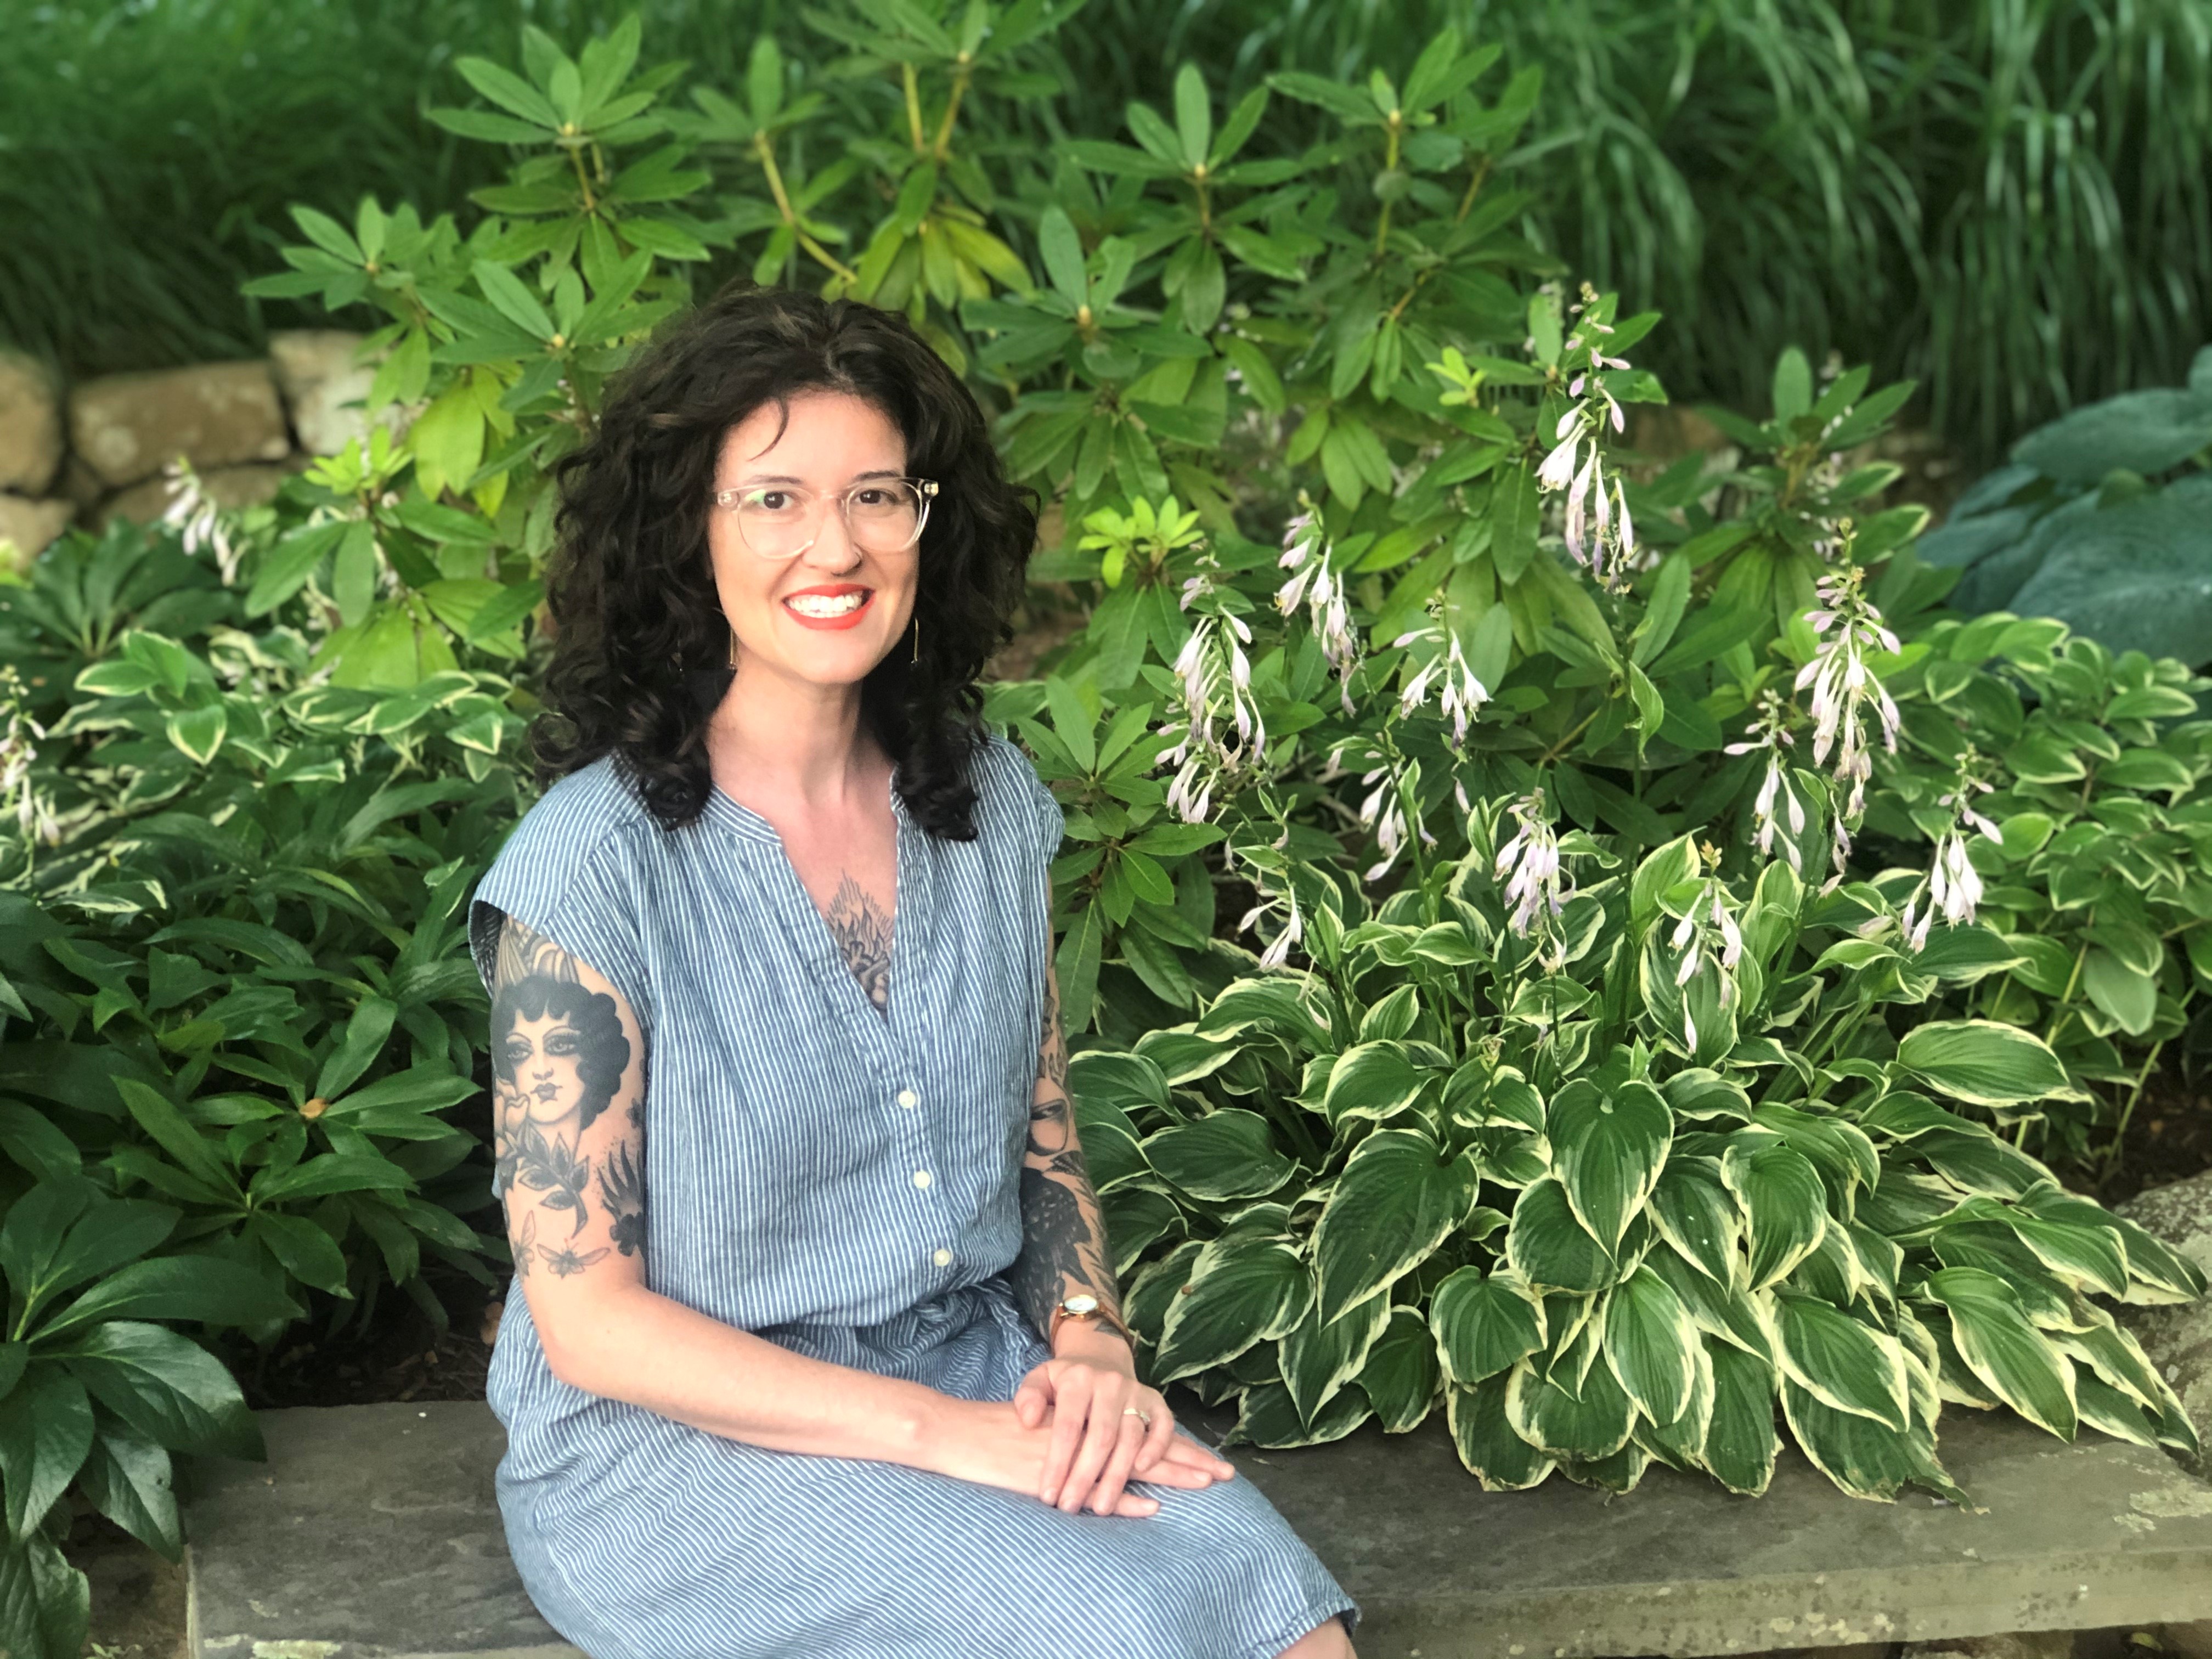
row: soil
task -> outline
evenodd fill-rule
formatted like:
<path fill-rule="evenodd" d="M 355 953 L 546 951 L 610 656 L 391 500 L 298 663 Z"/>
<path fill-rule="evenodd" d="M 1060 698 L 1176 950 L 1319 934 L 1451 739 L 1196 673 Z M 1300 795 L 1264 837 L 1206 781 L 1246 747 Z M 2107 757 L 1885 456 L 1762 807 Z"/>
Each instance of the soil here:
<path fill-rule="evenodd" d="M 501 1304 L 471 1278 L 433 1262 L 425 1264 L 424 1279 L 447 1312 L 447 1324 L 442 1332 L 413 1301 L 403 1296 L 387 1296 L 366 1324 L 324 1339 L 303 1334 L 252 1370 L 241 1367 L 240 1382 L 249 1404 L 257 1410 L 302 1407 L 332 1407 L 395 1401 L 482 1400 Z"/>
<path fill-rule="evenodd" d="M 2122 1202 L 2143 1190 L 2193 1176 L 2212 1168 L 2212 1079 L 2191 1079 L 2172 1071 L 2154 1074 L 2126 1125 L 2117 1158 L 2106 1168 L 2065 1171 L 2069 1184 L 2089 1190 L 2108 1206 Z"/>

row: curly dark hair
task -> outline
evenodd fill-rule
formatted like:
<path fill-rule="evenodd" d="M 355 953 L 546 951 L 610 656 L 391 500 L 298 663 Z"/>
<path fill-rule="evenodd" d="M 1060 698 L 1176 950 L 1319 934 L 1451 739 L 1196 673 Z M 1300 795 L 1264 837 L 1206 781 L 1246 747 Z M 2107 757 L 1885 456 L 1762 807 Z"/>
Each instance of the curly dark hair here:
<path fill-rule="evenodd" d="M 531 733 L 543 782 L 611 756 L 663 828 L 678 829 L 698 817 L 712 792 L 705 745 L 708 721 L 730 686 L 726 627 L 707 551 L 709 496 L 725 434 L 759 408 L 811 390 L 851 393 L 880 410 L 905 438 L 908 471 L 941 484 L 919 548 L 919 662 L 896 648 L 862 682 L 862 721 L 896 767 L 896 787 L 915 822 L 939 838 L 975 837 L 969 763 L 981 738 L 980 673 L 1005 639 L 1036 534 L 1035 495 L 1007 481 L 973 395 L 902 317 L 864 304 L 735 282 L 670 326 L 611 386 L 593 438 L 558 463 L 557 549 L 548 585 L 556 641 L 542 692 L 547 711 Z"/>
<path fill-rule="evenodd" d="M 586 1128 L 611 1102 L 630 1060 L 630 1048 L 614 998 L 577 983 L 534 973 L 516 982 L 501 984 L 491 1009 L 489 1054 L 495 1076 L 509 1084 L 515 1080 L 515 1067 L 504 1042 L 518 1019 L 539 1020 L 550 1016 L 564 1021 L 576 1031 L 576 1069 L 582 1093 L 579 1128 Z"/>

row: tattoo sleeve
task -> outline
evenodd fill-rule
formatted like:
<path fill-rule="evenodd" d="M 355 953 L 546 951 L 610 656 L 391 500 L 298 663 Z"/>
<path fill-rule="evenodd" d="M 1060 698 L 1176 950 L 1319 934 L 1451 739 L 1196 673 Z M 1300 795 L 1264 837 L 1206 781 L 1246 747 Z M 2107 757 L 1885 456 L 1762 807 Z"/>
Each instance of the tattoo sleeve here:
<path fill-rule="evenodd" d="M 1011 1282 L 1024 1310 L 1041 1333 L 1049 1333 L 1052 1311 L 1061 1300 L 1081 1292 L 1097 1297 L 1107 1322 L 1127 1334 L 1097 1197 L 1087 1175 L 1068 1091 L 1066 1049 L 1060 1018 L 1056 982 L 1048 964 L 1039 1065 L 1030 1115 L 1030 1139 L 1019 1180 L 1025 1242 L 1012 1269 Z"/>
<path fill-rule="evenodd" d="M 602 975 L 512 916 L 501 931 L 494 977 L 489 1035 L 495 1102 L 495 1185 L 504 1203 L 517 1278 L 533 1284 L 580 1276 L 611 1260 L 639 1262 L 645 1247 L 646 1198 L 643 1172 L 645 1042 L 635 1013 Z"/>

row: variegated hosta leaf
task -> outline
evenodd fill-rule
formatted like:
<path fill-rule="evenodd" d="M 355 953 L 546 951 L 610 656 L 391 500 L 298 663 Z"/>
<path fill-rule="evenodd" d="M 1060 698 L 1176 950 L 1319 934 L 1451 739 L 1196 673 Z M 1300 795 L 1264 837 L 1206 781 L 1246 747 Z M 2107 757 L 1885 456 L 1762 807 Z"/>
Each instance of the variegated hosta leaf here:
<path fill-rule="evenodd" d="M 1977 1267 L 1951 1267 L 1929 1276 L 1923 1291 L 1948 1310 L 1959 1354 L 1973 1375 L 2021 1416 L 2068 1441 L 2074 1437 L 2078 1418 L 2073 1365 L 2033 1322 L 2009 1285 L 1992 1273 Z"/>
<path fill-rule="evenodd" d="M 1722 1160 L 1722 1178 L 1747 1218 L 1750 1249 L 1749 1288 L 1760 1290 L 1783 1278 L 1818 1244 L 1826 1224 L 1826 1189 L 1814 1164 L 1775 1137 L 1759 1135 L 1734 1137 Z"/>
<path fill-rule="evenodd" d="M 1560 1472 L 1576 1483 L 1624 1495 L 1636 1489 L 1652 1460 L 1650 1454 L 1632 1438 L 1611 1456 L 1596 1460 L 1571 1460 L 1560 1465 Z"/>
<path fill-rule="evenodd" d="M 1312 1273 L 1292 1243 L 1286 1240 L 1237 1235 L 1212 1241 L 1200 1251 L 1186 1285 L 1170 1303 L 1152 1372 L 1154 1386 L 1224 1363 L 1259 1341 L 1282 1337 L 1304 1317 L 1313 1297 Z"/>
<path fill-rule="evenodd" d="M 1577 1079 L 1554 1094 L 1547 1115 L 1547 1133 L 1553 1149 L 1553 1168 L 1576 1215 L 1586 1230 L 1609 1252 L 1618 1246 L 1629 1222 L 1650 1194 L 1665 1162 L 1674 1128 L 1673 1115 L 1656 1090 L 1645 1084 L 1628 1081 L 1607 1093 L 1587 1079 Z"/>
<path fill-rule="evenodd" d="M 1618 1272 L 1611 1255 L 1576 1218 L 1561 1182 L 1548 1176 L 1525 1188 L 1516 1204 L 1507 1237 L 1507 1258 L 1513 1269 L 1533 1286 L 1587 1292 L 1600 1291 L 1613 1281 Z"/>
<path fill-rule="evenodd" d="M 1545 1346 L 1546 1327 L 1543 1304 L 1519 1272 L 1503 1267 L 1486 1274 L 1479 1267 L 1468 1266 L 1455 1270 L 1441 1283 L 1432 1295 L 1429 1318 L 1436 1350 L 1451 1382 L 1465 1388 L 1509 1369 L 1515 1362 Z"/>
<path fill-rule="evenodd" d="M 1946 1223 L 1936 1231 L 1929 1243 L 1935 1256 L 1944 1267 L 1989 1272 L 2006 1282 L 2031 1322 L 2048 1329 L 2067 1329 L 2075 1323 L 2076 1298 L 2002 1219 L 1970 1219 Z"/>
<path fill-rule="evenodd" d="M 1869 1417 L 1901 1433 L 1911 1425 L 1905 1360 L 1897 1339 L 1860 1322 L 1829 1303 L 1791 1290 L 1774 1291 L 1769 1307 L 1781 1366 L 1786 1376 L 1832 1410 Z"/>
<path fill-rule="evenodd" d="M 1971 1103 L 1990 1107 L 2017 1105 L 2069 1093 L 2071 1087 L 2063 1066 L 2046 1043 L 2031 1033 L 1987 1019 L 1923 1023 L 1906 1034 L 1897 1048 L 1897 1063 L 1940 1091 Z"/>
<path fill-rule="evenodd" d="M 1099 1195 L 1116 1276 L 1127 1275 L 1146 1249 L 1184 1224 L 1181 1206 L 1169 1195 L 1154 1186 L 1131 1182 Z"/>
<path fill-rule="evenodd" d="M 1176 1187 L 1198 1199 L 1214 1201 L 1262 1196 L 1279 1190 L 1294 1172 L 1294 1164 L 1274 1148 L 1272 1127 L 1266 1118 L 1243 1109 L 1226 1108 L 1188 1123 L 1174 1126 L 1146 1138 L 1139 1146 L 1147 1163 Z"/>
<path fill-rule="evenodd" d="M 1764 1360 L 1730 1345 L 1708 1339 L 1704 1346 L 1713 1374 L 1713 1409 L 1700 1462 L 1704 1467 L 1732 1492 L 1750 1496 L 1763 1495 L 1771 1478 L 1778 1448 L 1776 1425 L 1776 1383 L 1773 1371 Z"/>
<path fill-rule="evenodd" d="M 1506 1411 L 1507 1375 L 1492 1376 L 1473 1388 L 1448 1388 L 1447 1419 L 1461 1461 L 1486 1492 L 1527 1491 L 1539 1485 L 1556 1468 L 1556 1462 L 1516 1434 Z"/>
<path fill-rule="evenodd" d="M 1401 1433 L 1413 1429 L 1426 1418 L 1442 1381 L 1436 1344 L 1426 1322 L 1415 1307 L 1391 1306 L 1384 1330 L 1371 1346 L 1358 1376 L 1358 1389 L 1366 1395 L 1385 1433 Z"/>
<path fill-rule="evenodd" d="M 1715 1158 L 1671 1156 L 1655 1185 L 1647 1210 L 1665 1240 L 1708 1276 L 1725 1285 L 1735 1281 L 1742 1267 L 1739 1252 L 1742 1227 L 1741 1212 L 1722 1178 L 1720 1164 Z"/>
<path fill-rule="evenodd" d="M 1231 1443 L 1249 1443 L 1267 1449 L 1287 1449 L 1327 1443 L 1347 1436 L 1371 1414 L 1367 1397 L 1358 1389 L 1344 1389 L 1332 1396 L 1310 1424 L 1301 1417 L 1285 1383 L 1276 1382 L 1255 1386 L 1243 1392 L 1238 1420 L 1228 1437 Z"/>
<path fill-rule="evenodd" d="M 1389 1310 L 1387 1298 L 1374 1297 L 1333 1321 L 1322 1322 L 1317 1300 L 1282 1341 L 1279 1363 L 1291 1400 L 1301 1418 L 1310 1423 L 1319 1421 L 1321 1413 L 1346 1382 L 1358 1375 L 1373 1345 L 1386 1327 Z"/>
<path fill-rule="evenodd" d="M 1506 1402 L 1509 1422 L 1516 1434 L 1555 1456 L 1590 1461 L 1611 1456 L 1627 1443 L 1636 1414 L 1634 1406 L 1608 1365 L 1594 1364 L 1582 1376 L 1578 1389 L 1571 1389 L 1573 1369 L 1564 1363 L 1554 1366 L 1549 1377 L 1540 1374 L 1531 1361 L 1523 1359 L 1509 1374 Z"/>
<path fill-rule="evenodd" d="M 1691 1389 L 1680 1414 L 1669 1422 L 1639 1421 L 1636 1430 L 1637 1439 L 1672 1467 L 1686 1472 L 1701 1468 L 1705 1444 L 1711 1428 L 1715 1396 L 1714 1371 L 1702 1334 L 1693 1333 L 1691 1349 L 1692 1366 Z"/>
<path fill-rule="evenodd" d="M 1364 1042 L 1344 1052 L 1331 1072 L 1322 1107 L 1333 1125 L 1349 1118 L 1382 1119 L 1413 1103 L 1431 1075 L 1415 1063 L 1401 1042 L 1395 1041 Z"/>
<path fill-rule="evenodd" d="M 1857 1190 L 1875 1187 L 1880 1177 L 1880 1160 L 1871 1139 L 1856 1125 L 1786 1105 L 1769 1104 L 1754 1109 L 1753 1121 L 1781 1135 L 1787 1145 L 1813 1163 L 1826 1180 L 1838 1212 L 1848 1220 Z"/>
<path fill-rule="evenodd" d="M 1452 1158 L 1425 1133 L 1385 1128 L 1371 1134 L 1353 1151 L 1314 1231 L 1313 1249 L 1319 1286 L 1319 1311 L 1325 1321 L 1383 1290 L 1424 1260 L 1468 1214 L 1477 1188 L 1475 1169 L 1469 1157 Z"/>
<path fill-rule="evenodd" d="M 2086 1364 L 2107 1385 L 2127 1395 L 2148 1413 L 2159 1437 L 2194 1455 L 2200 1449 L 2193 1427 L 2177 1395 L 2143 1352 L 2132 1334 L 2117 1326 L 2102 1310 L 2092 1309 L 2095 1323 L 2087 1329 L 2053 1334 L 2050 1340 L 2075 1362 L 2077 1391 L 2088 1380 L 2081 1369 Z"/>
<path fill-rule="evenodd" d="M 1917 1427 L 1901 1430 L 1863 1415 L 1840 1411 L 1786 1378 L 1781 1389 L 1785 1415 L 1800 1449 L 1840 1488 L 1849 1494 L 1878 1501 L 1892 1500 L 1907 1484 L 1917 1484 L 1959 1504 L 1966 1501 L 1936 1458 L 1933 1439 Z"/>
<path fill-rule="evenodd" d="M 1690 1316 L 1665 1281 L 1648 1267 L 1640 1267 L 1610 1291 L 1603 1329 L 1603 1356 L 1631 1401 L 1653 1423 L 1674 1423 L 1683 1414 L 1694 1382 L 1698 1334 Z"/>
<path fill-rule="evenodd" d="M 1712 1279 L 1670 1249 L 1651 1250 L 1644 1258 L 1644 1265 L 1664 1279 L 1700 1330 L 1771 1365 L 1774 1360 L 1773 1337 L 1765 1317 L 1752 1297 L 1738 1287 Z"/>

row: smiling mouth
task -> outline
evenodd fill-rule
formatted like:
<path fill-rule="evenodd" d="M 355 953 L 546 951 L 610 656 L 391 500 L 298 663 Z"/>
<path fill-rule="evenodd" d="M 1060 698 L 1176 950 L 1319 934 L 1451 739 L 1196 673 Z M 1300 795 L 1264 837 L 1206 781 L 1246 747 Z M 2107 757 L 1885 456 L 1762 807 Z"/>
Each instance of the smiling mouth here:
<path fill-rule="evenodd" d="M 819 629 L 838 629 L 852 627 L 860 621 L 875 596 L 872 588 L 857 585 L 841 585 L 805 589 L 786 596 L 781 604 L 793 619 L 806 627 Z"/>

